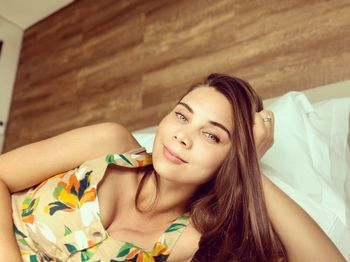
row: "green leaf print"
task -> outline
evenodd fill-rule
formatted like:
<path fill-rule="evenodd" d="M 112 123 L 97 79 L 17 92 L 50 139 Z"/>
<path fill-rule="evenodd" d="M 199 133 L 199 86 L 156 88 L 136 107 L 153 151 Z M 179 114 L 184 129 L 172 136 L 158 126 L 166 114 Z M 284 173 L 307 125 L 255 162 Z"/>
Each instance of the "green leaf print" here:
<path fill-rule="evenodd" d="M 72 233 L 72 232 L 66 225 L 65 228 L 64 236 L 66 236 Z"/>
<path fill-rule="evenodd" d="M 175 223 L 171 225 L 165 232 L 167 233 L 171 232 L 176 231 L 181 228 L 185 227 L 187 225 L 180 223 Z"/>
<path fill-rule="evenodd" d="M 18 242 L 25 246 L 28 246 L 29 248 L 29 245 L 25 239 L 21 239 L 17 240 Z"/>
<path fill-rule="evenodd" d="M 132 166 L 133 164 L 129 161 L 130 160 L 126 158 L 123 154 L 119 154 L 120 157 L 126 162 L 130 165 Z"/>
<path fill-rule="evenodd" d="M 105 161 L 110 164 L 111 163 L 115 163 L 114 155 L 109 154 L 109 155 L 106 156 Z"/>
<path fill-rule="evenodd" d="M 84 262 L 89 260 L 93 255 L 93 252 L 88 250 L 84 250 L 83 252 L 82 250 L 81 257 L 81 261 L 85 261 Z"/>
<path fill-rule="evenodd" d="M 21 215 L 22 217 L 31 215 L 37 206 L 39 202 L 39 198 L 30 199 L 32 198 L 27 198 L 24 200 L 24 204 L 28 205 L 28 207 L 22 210 L 22 214 Z"/>
<path fill-rule="evenodd" d="M 176 219 L 178 220 L 182 219 L 180 220 L 186 220 L 190 217 L 188 216 L 190 215 L 184 214 L 182 215 Z"/>
<path fill-rule="evenodd" d="M 76 247 L 71 244 L 65 244 L 66 247 L 70 253 L 76 253 L 78 251 Z"/>
<path fill-rule="evenodd" d="M 36 255 L 30 255 L 30 262 L 39 262 L 39 261 Z"/>
<path fill-rule="evenodd" d="M 27 236 L 17 228 L 17 227 L 13 222 L 13 226 L 15 235 L 22 236 L 20 237 L 26 238 Z"/>
<path fill-rule="evenodd" d="M 119 252 L 117 256 L 117 258 L 119 257 L 123 257 L 129 253 L 131 248 L 135 247 L 133 245 L 129 243 L 125 243 L 119 250 Z"/>

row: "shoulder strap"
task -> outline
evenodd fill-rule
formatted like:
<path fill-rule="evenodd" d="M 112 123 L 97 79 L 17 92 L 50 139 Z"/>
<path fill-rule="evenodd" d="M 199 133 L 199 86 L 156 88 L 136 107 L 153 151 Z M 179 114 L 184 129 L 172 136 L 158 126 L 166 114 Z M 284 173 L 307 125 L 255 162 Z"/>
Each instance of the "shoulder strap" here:
<path fill-rule="evenodd" d="M 141 147 L 132 150 L 125 153 L 118 153 L 114 154 L 112 153 L 107 155 L 103 155 L 97 158 L 92 159 L 85 162 L 80 166 L 77 172 L 80 173 L 84 173 L 92 170 L 95 174 L 92 179 L 93 179 L 93 183 L 97 184 L 102 179 L 109 164 L 112 164 L 125 167 L 132 168 L 136 168 L 146 166 L 152 164 L 152 155 L 146 152 L 145 148 Z"/>
<path fill-rule="evenodd" d="M 176 242 L 183 232 L 185 228 L 186 228 L 190 221 L 189 213 L 185 213 L 176 218 L 173 222 L 164 232 L 158 240 L 157 243 L 160 243 L 166 246 L 170 250 L 172 250 L 176 243 Z"/>
<path fill-rule="evenodd" d="M 108 154 L 105 158 L 106 163 L 109 164 L 114 164 L 120 166 L 132 168 L 135 168 L 144 166 L 152 164 L 152 155 L 146 152 L 146 150 L 144 147 L 140 147 L 132 150 L 125 153 L 112 154 Z"/>

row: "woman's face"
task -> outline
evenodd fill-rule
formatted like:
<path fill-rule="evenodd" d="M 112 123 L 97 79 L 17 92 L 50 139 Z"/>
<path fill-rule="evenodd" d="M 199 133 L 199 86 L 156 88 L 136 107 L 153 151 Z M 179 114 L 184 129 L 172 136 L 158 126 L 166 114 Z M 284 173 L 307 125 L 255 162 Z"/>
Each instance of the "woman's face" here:
<path fill-rule="evenodd" d="M 153 147 L 153 163 L 155 169 L 162 179 L 170 180 L 177 183 L 191 185 L 199 185 L 209 181 L 215 172 L 225 159 L 230 149 L 233 126 L 232 113 L 232 108 L 226 97 L 213 88 L 207 87 L 199 87 L 187 94 L 175 107 L 170 113 L 163 118 L 158 127 Z"/>

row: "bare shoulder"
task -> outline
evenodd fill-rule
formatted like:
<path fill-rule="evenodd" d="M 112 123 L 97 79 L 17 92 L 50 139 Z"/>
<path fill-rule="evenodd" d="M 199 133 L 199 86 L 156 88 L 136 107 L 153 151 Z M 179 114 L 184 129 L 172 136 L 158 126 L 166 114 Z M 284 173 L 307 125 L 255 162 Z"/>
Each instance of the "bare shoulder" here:
<path fill-rule="evenodd" d="M 175 246 L 172 251 L 169 257 L 169 262 L 182 262 L 191 261 L 192 258 L 195 253 L 198 249 L 201 235 L 195 228 L 191 222 L 186 228 L 182 234 L 177 241 Z"/>
<path fill-rule="evenodd" d="M 117 151 L 121 152 L 129 150 L 141 146 L 133 136 L 131 132 L 124 126 L 117 123 L 111 122 L 102 123 L 90 126 L 90 128 L 94 128 L 99 135 L 94 138 L 97 139 L 96 143 L 98 143 L 103 147 L 102 150 L 106 152 L 109 151 L 114 152 L 112 151 Z"/>
<path fill-rule="evenodd" d="M 138 142 L 134 138 L 129 130 L 123 125 L 113 122 L 104 122 L 96 124 L 80 127 L 61 134 L 55 137 L 48 139 L 47 141 L 51 140 L 51 144 L 65 143 L 71 145 L 66 148 L 75 148 L 81 155 L 83 161 L 92 158 L 108 153 L 115 152 L 121 152 L 129 150 L 139 146 Z M 72 140 L 71 144 L 67 143 Z"/>
<path fill-rule="evenodd" d="M 139 146 L 129 130 L 123 126 L 119 124 L 111 122 L 106 122 L 77 128 L 44 140 L 26 145 L 0 155 L 0 178 L 6 185 L 12 193 L 32 186 L 56 174 L 75 168 L 85 161 L 108 153 L 117 152 L 124 152 Z"/>

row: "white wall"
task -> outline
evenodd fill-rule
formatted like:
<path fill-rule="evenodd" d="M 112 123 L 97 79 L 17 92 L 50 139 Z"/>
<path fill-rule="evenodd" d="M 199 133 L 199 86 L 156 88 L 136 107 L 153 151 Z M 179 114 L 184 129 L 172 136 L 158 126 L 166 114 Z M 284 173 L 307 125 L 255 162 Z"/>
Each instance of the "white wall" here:
<path fill-rule="evenodd" d="M 0 60 L 0 119 L 4 124 L 0 129 L 0 154 L 2 151 L 4 140 L 4 135 L 7 123 L 8 117 L 11 101 L 12 93 L 16 75 L 18 61 L 22 42 L 23 34 L 23 29 L 8 21 L 0 16 L 0 38 L 3 42 L 2 50 Z"/>
<path fill-rule="evenodd" d="M 73 2 L 73 0 L 32 0 L 28 1 L 22 0 L 0 0 L 0 16 L 15 24 L 25 30 L 34 24 L 60 9 L 65 6 Z"/>

